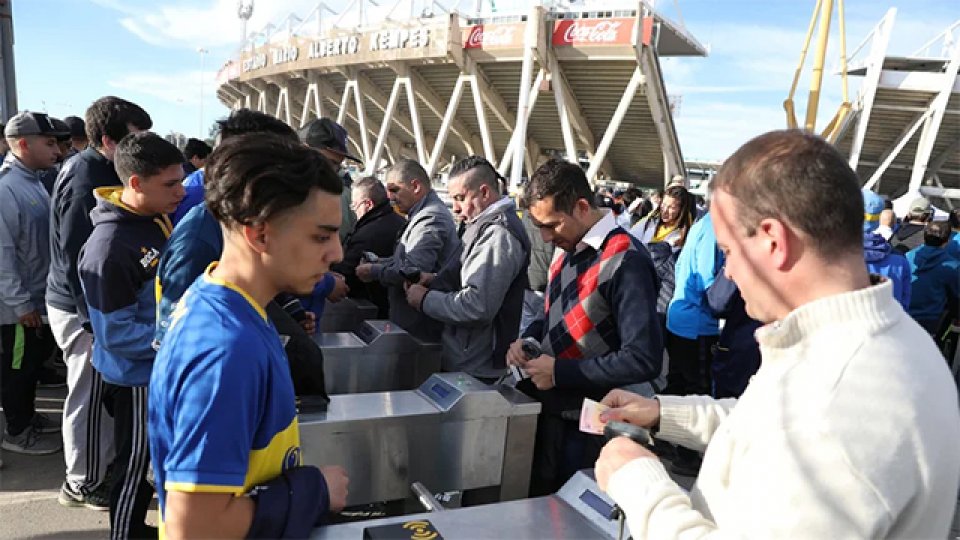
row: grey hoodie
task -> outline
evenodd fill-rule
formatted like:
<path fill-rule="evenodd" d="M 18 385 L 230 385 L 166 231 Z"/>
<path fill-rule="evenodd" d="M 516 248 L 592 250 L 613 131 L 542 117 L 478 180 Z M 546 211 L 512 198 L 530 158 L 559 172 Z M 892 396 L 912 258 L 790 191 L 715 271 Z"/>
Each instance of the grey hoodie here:
<path fill-rule="evenodd" d="M 523 294 L 528 285 L 527 268 L 530 258 L 530 244 L 513 202 L 505 197 L 490 207 L 467 226 L 463 236 L 464 248 L 459 263 L 446 268 L 431 285 L 431 290 L 424 298 L 422 306 L 423 313 L 444 323 L 442 338 L 443 353 L 442 366 L 445 371 L 462 371 L 480 378 L 496 378 L 504 373 L 507 348 L 518 336 Z"/>
<path fill-rule="evenodd" d="M 41 181 L 42 171 L 33 171 L 27 167 L 9 151 L 0 168 L 0 325 L 17 324 L 21 316 L 33 311 L 45 312 L 44 298 L 47 274 L 50 266 L 49 230 L 50 198 Z"/>

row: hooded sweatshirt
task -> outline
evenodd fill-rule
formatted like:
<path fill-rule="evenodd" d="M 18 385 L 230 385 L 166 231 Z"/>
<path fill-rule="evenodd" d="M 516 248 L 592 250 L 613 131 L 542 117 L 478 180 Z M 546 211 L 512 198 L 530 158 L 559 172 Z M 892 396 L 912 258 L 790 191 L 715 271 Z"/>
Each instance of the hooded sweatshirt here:
<path fill-rule="evenodd" d="M 909 310 L 911 294 L 911 270 L 910 265 L 906 258 L 893 250 L 889 243 L 880 235 L 875 233 L 865 233 L 863 241 L 865 262 L 870 273 L 884 276 L 893 282 L 893 291 L 894 297 L 905 310 Z"/>
<path fill-rule="evenodd" d="M 916 321 L 937 321 L 945 309 L 948 298 L 958 298 L 960 294 L 960 262 L 950 256 L 945 248 L 923 245 L 908 252 L 906 256 L 912 270 L 911 297 L 909 313 Z"/>
<path fill-rule="evenodd" d="M 140 215 L 120 201 L 122 188 L 100 188 L 95 191 L 97 204 L 90 214 L 94 229 L 80 253 L 78 270 L 94 335 L 92 363 L 107 382 L 122 386 L 144 386 L 148 384 L 155 354 L 153 346 L 157 304 L 154 284 L 160 257 L 172 228 L 166 215 Z"/>

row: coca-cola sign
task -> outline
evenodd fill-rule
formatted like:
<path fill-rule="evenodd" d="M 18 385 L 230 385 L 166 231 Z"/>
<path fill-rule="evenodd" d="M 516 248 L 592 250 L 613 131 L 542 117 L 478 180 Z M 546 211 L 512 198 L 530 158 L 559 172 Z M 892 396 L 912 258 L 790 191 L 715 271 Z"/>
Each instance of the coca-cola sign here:
<path fill-rule="evenodd" d="M 587 46 L 622 45 L 628 45 L 632 43 L 632 32 L 635 20 L 631 18 L 612 18 L 610 19 L 594 19 L 560 20 L 555 23 L 552 39 L 553 46 L 568 46 L 572 45 Z"/>
<path fill-rule="evenodd" d="M 488 49 L 519 48 L 523 46 L 524 27 L 524 23 L 516 23 L 512 24 L 478 25 L 470 27 L 466 40 L 464 41 L 463 48 L 468 49 Z"/>

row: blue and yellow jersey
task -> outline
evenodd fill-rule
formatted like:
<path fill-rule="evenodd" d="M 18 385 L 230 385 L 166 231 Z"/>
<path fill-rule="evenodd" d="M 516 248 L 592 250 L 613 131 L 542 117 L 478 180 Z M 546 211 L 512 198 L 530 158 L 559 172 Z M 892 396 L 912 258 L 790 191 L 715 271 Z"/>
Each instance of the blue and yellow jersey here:
<path fill-rule="evenodd" d="M 277 332 L 264 311 L 246 292 L 233 284 L 213 278 L 210 274 L 215 262 L 189 289 L 173 313 L 170 328 L 159 350 L 150 382 L 148 432 L 161 514 L 169 491 L 229 493 L 239 495 L 280 475 L 282 471 L 300 464 L 301 457 L 294 391 L 287 361 Z"/>

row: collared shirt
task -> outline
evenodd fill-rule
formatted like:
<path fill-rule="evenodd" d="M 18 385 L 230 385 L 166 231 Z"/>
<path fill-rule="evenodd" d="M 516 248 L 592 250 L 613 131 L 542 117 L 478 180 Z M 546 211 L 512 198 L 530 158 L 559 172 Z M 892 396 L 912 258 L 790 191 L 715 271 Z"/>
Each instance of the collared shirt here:
<path fill-rule="evenodd" d="M 619 226 L 612 211 L 607 211 L 601 219 L 588 231 L 577 245 L 576 250 L 576 254 L 591 246 L 595 250 L 599 250 L 610 232 Z"/>

